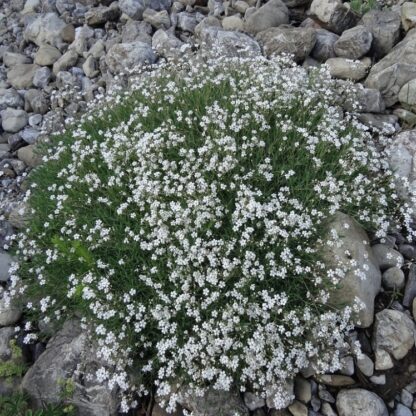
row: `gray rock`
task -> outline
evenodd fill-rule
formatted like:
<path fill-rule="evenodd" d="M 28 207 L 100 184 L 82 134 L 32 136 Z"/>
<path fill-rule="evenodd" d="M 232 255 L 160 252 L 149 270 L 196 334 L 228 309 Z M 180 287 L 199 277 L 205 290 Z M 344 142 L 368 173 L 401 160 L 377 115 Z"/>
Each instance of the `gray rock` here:
<path fill-rule="evenodd" d="M 89 9 L 85 15 L 86 23 L 90 26 L 94 27 L 103 25 L 107 22 L 111 21 L 117 21 L 121 14 L 117 4 L 113 3 L 110 7 L 102 6 L 96 7 Z"/>
<path fill-rule="evenodd" d="M 410 266 L 408 277 L 405 288 L 402 302 L 405 307 L 409 307 L 413 304 L 412 303 L 416 296 L 416 264 L 412 263 Z"/>
<path fill-rule="evenodd" d="M 24 103 L 24 100 L 16 90 L 12 88 L 8 88 L 10 89 L 0 89 L 0 110 L 3 110 L 7 108 L 16 108 L 23 107 Z"/>
<path fill-rule="evenodd" d="M 14 337 L 15 333 L 15 329 L 12 327 L 7 327 L 3 328 L 0 328 L 0 362 L 9 360 L 11 358 L 12 354 L 10 346 L 10 342 Z"/>
<path fill-rule="evenodd" d="M 354 92 L 353 101 L 347 100 L 343 105 L 346 110 L 350 111 L 359 112 L 380 113 L 385 110 L 385 106 L 384 101 L 381 94 L 379 90 L 373 89 L 365 88 L 360 84 L 356 84 L 356 88 Z"/>
<path fill-rule="evenodd" d="M 36 89 L 30 89 L 25 94 L 25 110 L 28 112 L 32 112 L 43 115 L 48 111 L 49 105 L 48 101 L 45 94 L 41 91 Z"/>
<path fill-rule="evenodd" d="M 116 44 L 109 50 L 105 59 L 107 65 L 111 72 L 118 73 L 146 64 L 152 64 L 155 62 L 156 58 L 155 54 L 150 46 L 140 41 L 135 42 Z"/>
<path fill-rule="evenodd" d="M 371 88 L 375 88 L 380 90 L 385 100 L 387 106 L 391 106 L 397 102 L 399 93 L 402 87 L 408 82 L 416 77 L 416 29 L 412 29 L 403 40 L 394 47 L 390 53 L 373 66 L 364 84 Z"/>
<path fill-rule="evenodd" d="M 69 40 L 67 33 L 68 31 L 67 25 L 64 20 L 60 19 L 56 13 L 45 13 L 37 15 L 35 19 L 30 21 L 24 31 L 24 36 L 25 40 L 30 41 L 39 46 L 46 44 L 52 45 L 58 48 L 62 47 L 65 42 Z"/>
<path fill-rule="evenodd" d="M 394 411 L 394 416 L 413 416 L 413 412 L 407 407 L 400 403 L 398 403 L 395 410 Z"/>
<path fill-rule="evenodd" d="M 382 352 L 390 354 L 397 360 L 403 359 L 415 343 L 415 323 L 405 313 L 395 310 L 385 309 L 376 314 L 372 340 L 373 348 L 376 354 L 376 368 L 378 368 L 378 358 L 377 353 Z"/>
<path fill-rule="evenodd" d="M 374 363 L 368 355 L 364 354 L 363 353 L 361 358 L 357 358 L 357 366 L 359 369 L 365 376 L 370 377 L 374 374 Z"/>
<path fill-rule="evenodd" d="M 373 9 L 366 13 L 361 19 L 360 24 L 364 25 L 371 32 L 373 36 L 372 50 L 377 58 L 381 58 L 391 51 L 395 44 L 399 41 L 401 24 L 399 14 L 391 10 L 379 10 Z"/>
<path fill-rule="evenodd" d="M 22 311 L 20 307 L 14 304 L 13 304 L 6 306 L 5 300 L 4 299 L 0 299 L 0 327 L 4 327 L 13 325 L 17 323 L 22 315 Z"/>
<path fill-rule="evenodd" d="M 324 374 L 322 375 L 318 375 L 316 378 L 318 382 L 329 386 L 340 387 L 345 386 L 349 386 L 355 384 L 355 383 L 354 379 L 348 376 L 335 374 Z"/>
<path fill-rule="evenodd" d="M 400 130 L 400 126 L 398 124 L 398 116 L 391 114 L 378 114 L 366 113 L 362 113 L 358 115 L 359 121 L 365 125 L 372 128 L 377 130 L 382 131 L 386 134 L 390 135 Z"/>
<path fill-rule="evenodd" d="M 40 135 L 40 131 L 32 127 L 26 127 L 20 134 L 20 136 L 25 142 L 29 144 L 33 144 L 36 142 Z"/>
<path fill-rule="evenodd" d="M 54 64 L 62 55 L 60 51 L 57 48 L 50 45 L 45 44 L 40 47 L 36 53 L 34 63 L 41 66 L 49 66 Z"/>
<path fill-rule="evenodd" d="M 199 38 L 203 52 L 210 54 L 214 51 L 214 53 L 218 53 L 222 55 L 233 56 L 256 56 L 261 55 L 261 50 L 259 44 L 249 36 L 241 32 L 227 31 L 219 27 L 208 26 L 210 27 L 202 27 L 199 33 Z M 194 31 L 197 33 L 198 25 Z"/>
<path fill-rule="evenodd" d="M 359 19 L 359 15 L 355 13 L 352 9 L 348 7 L 339 0 L 313 0 L 311 4 L 309 12 L 311 16 L 315 17 L 320 20 L 325 28 L 335 33 L 340 34 L 346 30 L 356 25 Z"/>
<path fill-rule="evenodd" d="M 119 7 L 122 12 L 126 14 L 130 17 L 134 19 L 142 19 L 144 10 L 147 8 L 150 8 L 159 11 L 164 9 L 168 10 L 171 5 L 171 0 L 119 0 Z"/>
<path fill-rule="evenodd" d="M 413 110 L 416 110 L 416 78 L 412 80 L 403 85 L 403 86 L 400 90 L 398 98 L 401 104 Z"/>
<path fill-rule="evenodd" d="M 33 81 L 33 85 L 36 87 L 40 88 L 44 88 L 49 84 L 52 74 L 51 70 L 47 67 L 43 67 L 37 69 L 34 74 Z"/>
<path fill-rule="evenodd" d="M 340 373 L 344 375 L 351 376 L 354 374 L 354 362 L 353 357 L 349 356 L 348 356 L 341 358 L 341 364 Z"/>
<path fill-rule="evenodd" d="M 257 34 L 256 38 L 262 46 L 264 52 L 268 57 L 284 53 L 293 54 L 295 60 L 299 62 L 303 60 L 311 53 L 316 41 L 316 35 L 315 30 L 310 28 L 273 27 Z"/>
<path fill-rule="evenodd" d="M 289 406 L 293 401 L 295 397 L 294 394 L 294 381 L 291 379 L 285 381 L 285 383 L 281 385 L 279 389 L 266 389 L 266 404 L 269 409 L 273 409 L 285 407 Z"/>
<path fill-rule="evenodd" d="M 377 385 L 385 385 L 386 383 L 386 376 L 385 374 L 381 374 L 379 375 L 375 375 L 371 377 L 370 378 L 371 383 Z"/>
<path fill-rule="evenodd" d="M 367 58 L 360 60 L 353 61 L 349 59 L 336 57 L 338 58 L 331 58 L 326 61 L 326 65 L 327 65 L 331 74 L 334 78 L 338 78 L 348 80 L 359 81 L 365 77 L 371 65 L 371 61 Z"/>
<path fill-rule="evenodd" d="M 295 383 L 294 387 L 295 397 L 299 400 L 304 403 L 308 403 L 311 401 L 312 395 L 312 390 L 311 383 L 307 380 L 304 378 L 300 376 L 299 376 L 295 378 Z"/>
<path fill-rule="evenodd" d="M 404 30 L 407 31 L 415 27 L 416 27 L 416 3 L 412 2 L 406 2 L 402 4 L 401 11 L 401 19 Z"/>
<path fill-rule="evenodd" d="M 336 405 L 339 416 L 388 416 L 388 411 L 382 399 L 374 393 L 366 390 L 356 388 L 358 389 L 342 390 L 338 393 Z"/>
<path fill-rule="evenodd" d="M 29 88 L 33 86 L 33 81 L 36 70 L 40 67 L 34 64 L 19 64 L 10 69 L 7 73 L 7 79 L 10 84 L 17 89 L 24 89 Z"/>
<path fill-rule="evenodd" d="M 86 332 L 82 330 L 78 322 L 74 320 L 66 321 L 63 327 L 48 343 L 46 349 L 24 376 L 21 388 L 30 395 L 37 406 L 41 407 L 45 403 L 57 403 L 60 396 L 60 380 L 72 379 L 75 389 L 71 401 L 78 409 L 79 413 L 86 416 L 115 416 L 117 412 L 117 403 L 115 391 L 109 391 L 107 386 L 94 380 L 90 381 L 74 372 L 81 361 L 87 369 L 93 369 L 102 364 L 96 356 L 95 350 L 88 339 Z"/>
<path fill-rule="evenodd" d="M 305 404 L 304 404 L 297 400 L 295 400 L 288 408 L 290 412 L 293 416 L 308 416 L 308 409 Z"/>
<path fill-rule="evenodd" d="M 155 33 L 152 38 L 152 47 L 159 55 L 169 59 L 175 59 L 180 57 L 184 53 L 180 50 L 184 44 L 181 40 L 177 38 L 174 34 L 169 31 L 166 31 L 162 29 L 158 29 Z"/>
<path fill-rule="evenodd" d="M 261 398 L 254 394 L 249 392 L 245 392 L 247 393 L 244 393 L 244 402 L 248 409 L 251 411 L 264 407 L 266 404 L 265 399 Z"/>
<path fill-rule="evenodd" d="M 5 52 L 3 56 L 3 62 L 5 66 L 11 68 L 17 65 L 22 64 L 26 64 L 31 63 L 31 59 L 25 55 L 18 53 L 9 52 Z"/>
<path fill-rule="evenodd" d="M 256 11 L 249 16 L 246 20 L 245 25 L 245 30 L 252 34 L 256 34 L 267 29 L 289 23 L 289 12 L 287 7 L 282 0 L 270 0 L 262 6 Z"/>
<path fill-rule="evenodd" d="M 335 43 L 339 38 L 339 36 L 327 30 L 323 29 L 317 29 L 316 32 L 316 42 L 311 54 L 312 57 L 320 62 L 324 62 L 331 58 L 336 56 L 334 48 Z"/>
<path fill-rule="evenodd" d="M 184 11 L 177 14 L 177 27 L 183 31 L 185 32 L 194 33 L 196 25 L 200 22 L 197 21 L 196 15 L 197 14 Z"/>
<path fill-rule="evenodd" d="M 332 406 L 328 403 L 324 402 L 322 405 L 321 410 L 322 415 L 325 416 L 337 416 L 336 412 L 333 410 Z"/>
<path fill-rule="evenodd" d="M 377 262 L 371 249 L 369 240 L 367 235 L 357 222 L 347 215 L 339 212 L 334 217 L 328 229 L 335 229 L 340 237 L 342 243 L 341 247 L 333 247 L 325 246 L 323 249 L 323 256 L 331 267 L 339 267 L 339 263 L 350 269 L 340 283 L 341 287 L 331 294 L 330 302 L 337 307 L 342 307 L 345 305 L 353 305 L 357 297 L 365 306 L 354 318 L 354 323 L 359 326 L 363 327 L 367 327 L 371 325 L 373 321 L 374 305 L 374 300 L 380 289 L 381 285 L 381 276 Z M 365 273 L 366 278 L 362 279 L 355 274 L 357 270 Z M 357 265 L 355 269 L 350 266 L 351 260 L 355 261 Z M 352 254 L 349 258 L 345 253 L 346 249 Z M 364 265 L 368 266 L 368 270 L 364 270 Z M 349 226 L 347 230 L 345 224 Z"/>
<path fill-rule="evenodd" d="M 403 266 L 404 262 L 403 256 L 399 252 L 392 248 L 384 244 L 377 244 L 371 247 L 381 270 L 385 270 L 390 268 L 395 267 L 401 268 Z"/>
<path fill-rule="evenodd" d="M 334 46 L 334 50 L 337 56 L 342 57 L 353 59 L 358 59 L 362 57 L 367 54 L 370 50 L 372 42 L 373 37 L 371 32 L 364 26 L 359 25 L 354 27 L 343 32 L 340 38 L 336 41 Z"/>
<path fill-rule="evenodd" d="M 407 407 L 412 407 L 413 401 L 413 394 L 408 391 L 409 390 L 403 389 L 401 392 L 400 397 L 401 403 L 405 405 Z"/>
<path fill-rule="evenodd" d="M 89 56 L 85 61 L 82 66 L 84 72 L 87 77 L 92 78 L 98 75 L 100 73 L 99 72 L 96 60 L 93 56 Z"/>
<path fill-rule="evenodd" d="M 244 23 L 242 19 L 237 15 L 232 15 L 234 16 L 229 16 L 225 17 L 222 21 L 222 27 L 226 30 L 237 30 L 241 31 L 244 27 Z"/>
<path fill-rule="evenodd" d="M 335 399 L 332 394 L 328 391 L 325 385 L 321 384 L 319 384 L 318 387 L 318 394 L 320 399 L 329 403 L 335 403 Z"/>
<path fill-rule="evenodd" d="M 182 392 L 178 402 L 181 406 L 190 411 L 195 415 L 214 416 L 248 416 L 249 412 L 241 398 L 237 393 L 221 391 L 210 389 L 204 396 L 199 397 L 189 392 Z"/>
<path fill-rule="evenodd" d="M 58 72 L 67 70 L 70 68 L 75 66 L 78 60 L 78 55 L 76 51 L 72 49 L 69 49 L 66 53 L 59 58 L 53 65 L 53 72 L 55 75 L 59 73 Z"/>
<path fill-rule="evenodd" d="M 167 11 L 163 10 L 158 12 L 152 9 L 146 9 L 143 13 L 143 20 L 147 22 L 157 29 L 162 28 L 166 29 L 170 27 L 171 24 L 169 15 Z M 192 31 L 193 33 L 193 30 L 196 25 L 196 22 L 193 27 Z"/>
<path fill-rule="evenodd" d="M 391 290 L 395 290 L 393 289 L 399 290 L 403 288 L 405 283 L 405 277 L 403 272 L 400 268 L 396 267 L 391 267 L 384 272 L 382 276 L 382 280 L 384 288 Z"/>
<path fill-rule="evenodd" d="M 8 108 L 8 109 L 1 111 L 2 127 L 6 132 L 14 133 L 17 132 L 26 126 L 28 121 L 28 117 L 27 113 L 23 110 Z"/>
<path fill-rule="evenodd" d="M 18 149 L 17 153 L 17 157 L 22 161 L 28 166 L 33 168 L 34 167 L 38 166 L 41 162 L 41 158 L 38 154 L 36 148 L 37 147 L 33 144 L 26 146 Z"/>
<path fill-rule="evenodd" d="M 9 278 L 9 273 L 8 271 L 12 262 L 13 262 L 13 259 L 8 253 L 4 252 L 0 252 L 0 282 L 7 282 Z"/>
<path fill-rule="evenodd" d="M 416 114 L 412 112 L 402 108 L 397 108 L 393 110 L 393 114 L 397 116 L 402 122 L 405 127 L 408 128 L 414 128 L 416 125 Z"/>

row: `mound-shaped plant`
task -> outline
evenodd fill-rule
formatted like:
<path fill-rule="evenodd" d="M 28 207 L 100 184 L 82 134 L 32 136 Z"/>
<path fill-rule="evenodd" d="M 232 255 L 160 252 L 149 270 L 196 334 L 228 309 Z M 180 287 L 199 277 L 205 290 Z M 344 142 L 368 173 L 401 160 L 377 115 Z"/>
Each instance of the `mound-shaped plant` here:
<path fill-rule="evenodd" d="M 338 107 L 337 85 L 324 70 L 309 72 L 282 59 L 232 58 L 155 70 L 139 77 L 128 91 L 111 100 L 61 135 L 40 168 L 33 172 L 28 202 L 33 210 L 28 229 L 18 238 L 19 254 L 23 260 L 14 277 L 15 285 L 21 279 L 34 319 L 61 320 L 77 314 L 100 345 L 99 353 L 107 364 L 94 375 L 125 393 L 145 394 L 155 384 L 159 395 L 168 396 L 180 381 L 202 393 L 206 388 L 247 390 L 260 394 L 273 390 L 275 407 L 286 405 L 281 383 L 308 365 L 319 371 L 333 371 L 339 367 L 339 349 L 345 346 L 344 334 L 350 327 L 351 306 L 337 310 L 328 304 L 329 292 L 344 274 L 342 270 L 329 269 L 319 255 L 330 216 L 340 210 L 352 216 L 365 226 L 383 236 L 396 209 L 391 202 L 396 198 L 383 158 L 366 130 Z M 171 394 L 171 405 L 178 396 Z"/>

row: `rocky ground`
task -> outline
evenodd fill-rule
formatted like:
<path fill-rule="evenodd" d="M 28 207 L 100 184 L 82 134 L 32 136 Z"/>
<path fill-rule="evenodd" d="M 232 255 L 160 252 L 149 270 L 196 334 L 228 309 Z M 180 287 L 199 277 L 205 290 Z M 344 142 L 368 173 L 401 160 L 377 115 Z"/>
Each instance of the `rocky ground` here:
<path fill-rule="evenodd" d="M 129 68 L 146 63 L 155 63 L 161 57 L 174 57 L 197 50 L 210 50 L 214 45 L 228 54 L 236 54 L 245 48 L 251 53 L 268 55 L 284 52 L 293 54 L 298 63 L 308 67 L 327 63 L 333 77 L 352 80 L 362 85 L 359 95 L 361 121 L 394 137 L 391 148 L 391 163 L 415 188 L 416 120 L 416 3 L 381 4 L 362 15 L 353 11 L 350 4 L 335 0 L 233 0 L 229 1 L 203 0 L 30 0 L 2 0 L 0 7 L 0 240 L 7 250 L 6 237 L 22 226 L 22 194 L 28 172 L 40 162 L 35 150 L 38 143 L 50 134 L 63 128 L 65 121 L 84 110 L 90 101 L 109 90 L 115 83 L 114 77 Z M 360 282 L 352 277 L 347 281 L 349 294 L 359 297 L 367 306 L 360 317 L 362 324 L 351 336 L 351 342 L 360 341 L 364 355 L 344 357 L 344 367 L 338 374 L 316 376 L 307 372 L 288 385 L 288 391 L 294 391 L 295 401 L 284 411 L 269 409 L 266 401 L 249 395 L 217 394 L 182 404 L 199 415 L 274 415 L 407 416 L 416 415 L 416 362 L 415 347 L 416 325 L 416 244 L 406 242 L 401 235 L 392 235 L 386 242 L 372 241 L 372 248 L 362 244 L 363 231 L 354 225 L 344 237 L 358 263 L 362 262 L 365 253 L 372 259 L 371 278 Z M 80 406 L 80 415 L 117 415 L 116 397 L 94 383 L 79 379 L 75 369 L 81 357 L 93 365 L 94 360 L 77 322 L 71 321 L 46 345 L 42 343 L 23 348 L 25 358 L 32 366 L 23 379 L 0 380 L 0 394 L 9 394 L 20 385 L 38 399 L 57 399 L 57 379 L 71 377 L 76 381 L 75 403 Z M 9 345 L 15 327 L 22 319 L 21 310 L 6 308 L 0 298 L 0 358 L 4 363 L 13 355 Z M 5 251 L 0 253 L 0 293 L 7 284 L 10 255 Z M 157 404 L 153 408 L 153 414 L 164 414 Z"/>

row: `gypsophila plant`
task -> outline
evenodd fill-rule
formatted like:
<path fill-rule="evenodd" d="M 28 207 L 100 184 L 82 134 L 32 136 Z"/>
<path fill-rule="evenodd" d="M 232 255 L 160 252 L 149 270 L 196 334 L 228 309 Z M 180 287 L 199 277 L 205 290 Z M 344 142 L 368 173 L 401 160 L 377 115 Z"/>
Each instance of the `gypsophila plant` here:
<path fill-rule="evenodd" d="M 34 320 L 57 321 L 76 315 L 99 345 L 98 354 L 105 364 L 90 376 L 121 392 L 124 410 L 135 404 L 134 397 L 146 395 L 154 385 L 159 396 L 166 398 L 169 410 L 174 407 L 182 383 L 199 394 L 209 389 L 249 391 L 264 396 L 273 390 L 274 407 L 280 408 L 288 402 L 281 384 L 308 365 L 321 373 L 339 369 L 339 350 L 346 347 L 345 334 L 350 328 L 351 306 L 335 310 L 328 302 L 330 290 L 340 282 L 346 270 L 327 266 L 320 256 L 329 219 L 338 211 L 343 211 L 383 238 L 392 219 L 402 215 L 384 157 L 365 128 L 338 107 L 337 82 L 330 79 L 326 68 L 309 72 L 284 58 L 269 59 L 248 57 L 163 65 L 134 79 L 128 90 L 107 98 L 48 146 L 44 165 L 32 173 L 32 186 L 26 197 L 31 209 L 28 229 L 15 238 L 21 262 L 13 271 L 11 296 L 23 292 L 30 301 L 26 306 Z M 36 330 L 25 337 L 28 342 L 37 338 Z"/>

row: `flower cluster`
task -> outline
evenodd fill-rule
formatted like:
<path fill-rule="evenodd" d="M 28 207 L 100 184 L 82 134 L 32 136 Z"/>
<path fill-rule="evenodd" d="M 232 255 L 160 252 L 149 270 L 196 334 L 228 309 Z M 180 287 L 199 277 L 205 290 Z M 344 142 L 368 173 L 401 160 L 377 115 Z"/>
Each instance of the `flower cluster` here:
<path fill-rule="evenodd" d="M 350 328 L 351 307 L 336 311 L 328 306 L 329 289 L 339 282 L 346 270 L 329 268 L 320 257 L 320 243 L 328 218 L 341 210 L 385 236 L 395 199 L 386 163 L 370 133 L 338 105 L 337 83 L 331 80 L 325 68 L 310 73 L 282 58 L 220 58 L 206 63 L 180 63 L 168 70 L 164 66 L 139 76 L 126 92 L 119 92 L 62 135 L 33 176 L 34 187 L 26 196 L 34 212 L 28 229 L 16 239 L 22 263 L 14 274 L 14 285 L 24 288 L 31 300 L 30 310 L 46 322 L 77 314 L 100 346 L 98 352 L 104 363 L 94 376 L 123 393 L 126 407 L 129 395 L 145 395 L 152 383 L 173 408 L 180 382 L 200 393 L 206 388 L 247 390 L 263 396 L 274 390 L 274 407 L 285 405 L 282 383 L 307 366 L 324 373 L 339 368 L 339 351 L 345 348 L 345 334 Z"/>

